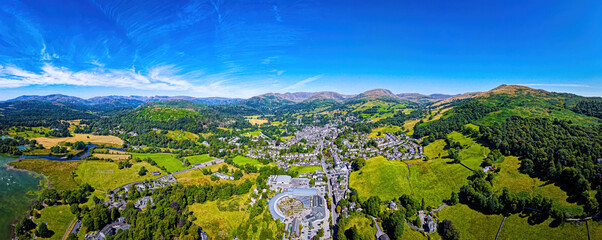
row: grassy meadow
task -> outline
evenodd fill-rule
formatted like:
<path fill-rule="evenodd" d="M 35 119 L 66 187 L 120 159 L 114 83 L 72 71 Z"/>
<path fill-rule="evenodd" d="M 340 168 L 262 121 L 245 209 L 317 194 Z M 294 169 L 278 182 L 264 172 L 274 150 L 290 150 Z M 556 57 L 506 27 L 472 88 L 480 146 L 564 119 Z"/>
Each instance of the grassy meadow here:
<path fill-rule="evenodd" d="M 58 190 L 70 190 L 78 188 L 78 183 L 73 179 L 72 172 L 76 171 L 76 168 L 80 165 L 81 161 L 56 161 L 44 159 L 37 159 L 27 158 L 25 159 L 19 159 L 19 161 L 9 163 L 10 165 L 20 169 L 24 169 L 42 174 L 46 176 L 50 182 L 50 186 Z"/>
<path fill-rule="evenodd" d="M 161 176 L 153 176 L 152 172 L 157 171 L 161 171 L 160 169 L 145 162 L 133 163 L 132 167 L 128 168 L 119 169 L 117 163 L 104 161 L 88 161 L 84 160 L 77 168 L 75 180 L 81 183 L 88 183 L 95 188 L 102 190 L 113 190 L 126 184 L 131 182 L 140 181 L 156 178 Z M 139 176 L 138 172 L 143 165 L 149 172 L 144 176 Z M 163 171 L 161 175 L 164 175 Z"/>
<path fill-rule="evenodd" d="M 49 230 L 53 231 L 55 233 L 49 238 L 37 238 L 39 239 L 43 239 L 60 240 L 69 226 L 72 220 L 75 219 L 75 215 L 71 213 L 69 205 L 60 205 L 54 206 L 47 207 L 41 210 L 41 217 L 35 220 L 34 220 L 37 224 L 44 222 L 47 224 Z"/>
<path fill-rule="evenodd" d="M 309 173 L 309 174 L 313 173 L 317 170 L 322 170 L 322 167 L 320 166 L 313 165 L 309 165 L 307 166 L 292 166 L 289 170 L 293 171 L 297 171 L 300 174 L 305 173 Z"/>
<path fill-rule="evenodd" d="M 586 227 L 584 223 L 564 223 L 560 225 L 555 223 L 549 218 L 542 222 L 537 222 L 531 221 L 529 217 L 521 214 L 515 214 L 506 218 L 498 239 L 588 239 Z M 449 206 L 445 208 L 437 214 L 441 220 L 451 220 L 459 230 L 461 235 L 461 239 L 494 239 L 496 235 L 503 218 L 503 215 L 486 215 L 471 209 L 467 205 L 460 204 L 453 206 Z M 592 234 L 592 239 L 602 239 L 602 224 L 598 223 L 594 221 L 590 221 L 590 234 Z"/>
<path fill-rule="evenodd" d="M 133 158 L 138 158 L 143 159 L 150 158 L 156 162 L 158 166 L 163 167 L 165 167 L 166 170 L 171 173 L 187 169 L 188 167 L 183 166 L 183 164 L 181 160 L 177 159 L 175 154 L 167 153 L 133 153 Z"/>
<path fill-rule="evenodd" d="M 185 157 L 184 158 L 188 160 L 190 164 L 197 164 L 207 162 L 214 160 L 214 158 L 206 154 L 202 154 L 204 155 L 197 155 Z"/>
<path fill-rule="evenodd" d="M 54 138 L 44 137 L 32 138 L 40 144 L 42 144 L 45 148 L 49 148 L 56 145 L 67 142 L 74 142 L 81 141 L 87 143 L 89 142 L 93 144 L 101 145 L 105 145 L 115 147 L 122 147 L 123 143 L 123 140 L 115 136 L 105 136 L 86 134 L 73 134 L 73 137 L 58 138 Z"/>

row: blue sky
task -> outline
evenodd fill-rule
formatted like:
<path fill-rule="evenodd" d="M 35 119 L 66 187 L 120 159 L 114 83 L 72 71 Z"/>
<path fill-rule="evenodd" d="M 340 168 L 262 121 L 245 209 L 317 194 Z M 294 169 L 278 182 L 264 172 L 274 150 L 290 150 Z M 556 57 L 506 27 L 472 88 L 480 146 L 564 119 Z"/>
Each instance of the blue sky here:
<path fill-rule="evenodd" d="M 0 100 L 27 94 L 48 94 L 59 93 L 84 97 L 107 95 L 172 95 L 246 97 L 271 92 L 321 91 L 325 90 L 351 94 L 374 88 L 387 88 L 394 92 L 447 93 L 451 94 L 487 90 L 502 84 L 520 84 L 553 91 L 570 92 L 587 96 L 602 96 L 602 1 L 354 1 L 268 1 L 256 0 L 234 1 L 221 0 L 199 1 L 107 1 L 3 0 L 0 4 Z"/>

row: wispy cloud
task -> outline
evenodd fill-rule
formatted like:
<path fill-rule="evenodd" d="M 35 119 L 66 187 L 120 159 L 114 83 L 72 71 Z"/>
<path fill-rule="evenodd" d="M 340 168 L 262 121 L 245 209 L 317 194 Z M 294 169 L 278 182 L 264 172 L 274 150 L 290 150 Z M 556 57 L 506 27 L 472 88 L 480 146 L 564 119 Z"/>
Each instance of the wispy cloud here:
<path fill-rule="evenodd" d="M 322 73 L 321 75 L 317 75 L 312 77 L 307 78 L 289 86 L 282 89 L 282 91 L 286 91 L 293 90 L 303 87 L 307 84 L 311 82 L 315 81 L 323 77 Z"/>
<path fill-rule="evenodd" d="M 95 86 L 110 87 L 131 88 L 145 90 L 187 90 L 196 86 L 178 76 L 173 74 L 169 67 L 157 67 L 152 69 L 149 73 L 144 75 L 133 71 L 125 70 L 100 70 L 102 69 L 79 71 L 72 71 L 63 67 L 56 67 L 50 64 L 45 64 L 41 69 L 41 73 L 30 72 L 14 66 L 4 66 L 0 65 L 0 88 L 13 88 L 37 85 L 61 85 L 84 86 Z"/>
<path fill-rule="evenodd" d="M 538 87 L 536 86 L 545 87 L 590 87 L 589 85 L 579 84 L 553 84 L 535 83 L 530 83 L 528 84 L 519 84 L 517 85 L 529 86 L 533 86 Z"/>
<path fill-rule="evenodd" d="M 281 22 L 282 22 L 282 20 L 278 7 L 279 6 L 273 5 L 273 9 L 272 7 L 275 17 L 276 21 Z"/>

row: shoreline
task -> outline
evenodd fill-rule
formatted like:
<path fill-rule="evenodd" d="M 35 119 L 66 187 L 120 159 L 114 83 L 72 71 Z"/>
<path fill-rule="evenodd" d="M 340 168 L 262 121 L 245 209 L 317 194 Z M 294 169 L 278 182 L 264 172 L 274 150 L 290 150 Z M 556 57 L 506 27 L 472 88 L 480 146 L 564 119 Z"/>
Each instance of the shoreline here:
<path fill-rule="evenodd" d="M 38 184 L 33 192 L 34 193 L 40 193 L 46 188 L 50 188 L 50 182 L 48 178 L 43 174 L 32 171 L 25 169 L 18 168 L 14 166 L 10 165 L 10 163 L 20 161 L 20 157 L 19 159 L 18 156 L 8 155 L 0 155 L 1 156 L 9 157 L 15 160 L 11 161 L 5 163 L 2 167 L 5 167 L 9 171 L 26 172 L 33 176 L 36 180 L 40 175 L 47 183 L 47 187 L 43 186 L 45 185 L 40 183 L 42 180 L 38 181 Z M 18 215 L 17 214 L 15 219 L 9 223 L 10 234 L 9 239 L 16 239 L 15 228 L 19 221 L 28 215 L 28 211 L 30 210 L 33 205 L 34 198 L 27 206 L 28 210 Z M 30 195 L 27 192 L 26 195 Z"/>

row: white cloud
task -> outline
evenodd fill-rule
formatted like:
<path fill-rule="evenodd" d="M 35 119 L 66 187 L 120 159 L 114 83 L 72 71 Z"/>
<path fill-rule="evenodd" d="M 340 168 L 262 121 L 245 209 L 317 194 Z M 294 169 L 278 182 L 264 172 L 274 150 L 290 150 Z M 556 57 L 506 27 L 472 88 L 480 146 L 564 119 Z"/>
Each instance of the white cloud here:
<path fill-rule="evenodd" d="M 307 78 L 296 83 L 287 87 L 283 88 L 282 91 L 287 91 L 297 89 L 303 87 L 308 83 L 312 82 L 319 79 L 323 77 L 322 73 L 321 75 L 317 75 L 312 77 Z"/>
<path fill-rule="evenodd" d="M 157 67 L 149 71 L 149 74 L 145 75 L 129 70 L 91 70 L 75 72 L 63 67 L 56 67 L 50 64 L 45 64 L 41 69 L 41 73 L 30 72 L 14 66 L 4 66 L 0 65 L 0 88 L 14 88 L 35 85 L 62 85 L 85 86 L 117 87 L 124 88 L 131 88 L 145 90 L 188 90 L 195 87 L 194 85 L 174 74 L 169 66 Z"/>

